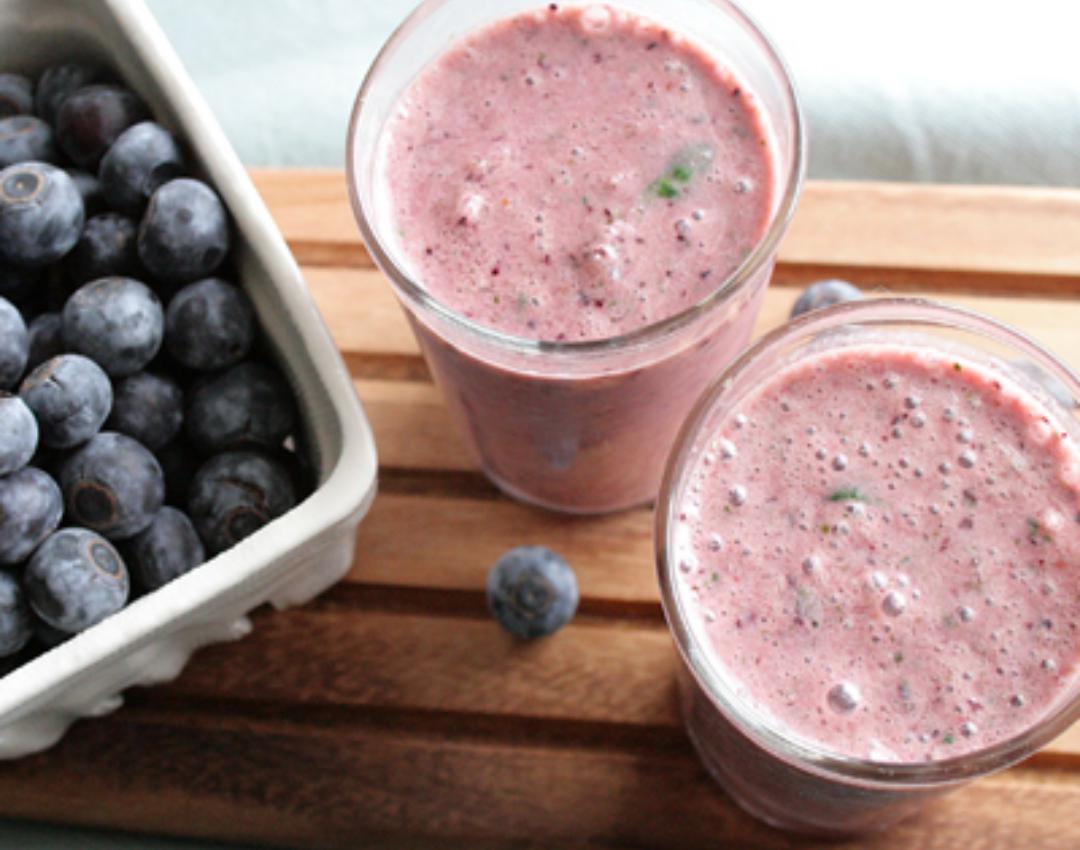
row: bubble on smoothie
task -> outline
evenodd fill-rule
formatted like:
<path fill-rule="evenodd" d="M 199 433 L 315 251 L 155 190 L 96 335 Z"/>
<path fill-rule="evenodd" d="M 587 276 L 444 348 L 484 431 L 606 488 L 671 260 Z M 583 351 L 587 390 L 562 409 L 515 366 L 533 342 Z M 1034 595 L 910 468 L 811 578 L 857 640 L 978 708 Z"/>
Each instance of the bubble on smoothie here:
<path fill-rule="evenodd" d="M 828 454 L 827 450 L 823 448 L 820 448 L 815 451 L 815 457 L 819 460 L 824 460 L 827 458 Z"/>
<path fill-rule="evenodd" d="M 971 721 L 965 721 L 960 727 L 960 732 L 962 736 L 970 738 L 977 733 L 977 725 Z"/>
<path fill-rule="evenodd" d="M 700 209 L 694 209 L 691 214 L 692 219 L 696 221 L 701 221 L 705 219 L 706 215 L 704 211 Z"/>
<path fill-rule="evenodd" d="M 893 590 L 886 595 L 882 603 L 882 610 L 888 615 L 894 617 L 898 616 L 904 612 L 907 604 L 906 597 L 898 591 Z"/>
<path fill-rule="evenodd" d="M 958 616 L 961 621 L 967 623 L 972 622 L 976 616 L 975 610 L 970 607 L 971 606 L 960 606 L 957 611 Z"/>
<path fill-rule="evenodd" d="M 973 442 L 974 438 L 974 433 L 972 429 L 968 428 L 962 428 L 957 434 L 957 441 L 964 444 L 969 444 Z"/>
<path fill-rule="evenodd" d="M 721 551 L 724 546 L 724 541 L 720 534 L 714 533 L 709 536 L 707 545 L 710 551 L 717 552 Z"/>
<path fill-rule="evenodd" d="M 611 28 L 613 23 L 612 16 L 612 11 L 607 7 L 600 5 L 593 5 L 583 10 L 580 19 L 583 27 L 588 31 L 595 34 L 601 34 L 606 32 Z"/>
<path fill-rule="evenodd" d="M 686 554 L 681 557 L 679 563 L 679 569 L 684 573 L 688 574 L 694 572 L 699 566 L 698 558 L 691 554 Z"/>
<path fill-rule="evenodd" d="M 846 512 L 851 516 L 857 518 L 864 518 L 867 514 L 866 508 L 863 504 L 855 502 L 857 503 L 851 503 L 846 506 Z"/>
<path fill-rule="evenodd" d="M 729 490 L 729 500 L 732 505 L 737 506 L 744 505 L 748 497 L 748 492 L 746 487 L 740 484 L 735 484 Z"/>
<path fill-rule="evenodd" d="M 875 571 L 869 575 L 869 582 L 871 587 L 877 590 L 883 590 L 887 585 L 887 579 L 883 572 Z"/>
<path fill-rule="evenodd" d="M 690 235 L 692 231 L 692 226 L 690 221 L 684 218 L 681 218 L 675 221 L 674 227 L 677 237 L 682 240 L 686 240 Z"/>
<path fill-rule="evenodd" d="M 747 417 L 743 414 L 736 414 L 733 418 L 733 423 L 736 428 L 741 429 L 745 427 L 748 422 Z"/>
<path fill-rule="evenodd" d="M 1044 670 L 1048 672 L 1057 672 L 1058 666 L 1055 660 L 1047 658 L 1042 661 L 1040 666 Z"/>
<path fill-rule="evenodd" d="M 922 428 L 926 423 L 926 415 L 920 411 L 913 412 L 908 420 L 911 425 L 916 428 Z"/>
<path fill-rule="evenodd" d="M 858 687 L 853 683 L 845 681 L 835 685 L 828 691 L 827 700 L 829 707 L 834 711 L 841 714 L 848 714 L 854 711 L 859 705 L 861 701 L 861 693 Z"/>
<path fill-rule="evenodd" d="M 960 454 L 958 458 L 958 462 L 962 468 L 970 469 L 975 466 L 977 459 L 977 455 L 973 450 L 967 449 Z"/>
<path fill-rule="evenodd" d="M 895 389 L 899 382 L 899 379 L 897 375 L 889 373 L 882 380 L 883 386 L 887 389 Z"/>
<path fill-rule="evenodd" d="M 748 194 L 754 187 L 754 182 L 751 178 L 743 177 L 734 181 L 734 190 L 736 194 Z"/>
<path fill-rule="evenodd" d="M 903 434 L 902 429 L 898 426 L 894 426 L 891 432 L 892 437 L 896 439 L 902 438 Z"/>
<path fill-rule="evenodd" d="M 954 409 L 950 407 L 946 407 L 943 411 L 942 415 L 945 421 L 950 423 L 956 420 L 956 413 Z"/>
<path fill-rule="evenodd" d="M 848 466 L 849 461 L 846 455 L 842 453 L 838 453 L 833 459 L 832 464 L 833 468 L 838 471 L 844 471 Z"/>
<path fill-rule="evenodd" d="M 905 407 L 910 410 L 913 410 L 919 407 L 921 400 L 917 395 L 907 395 L 904 400 Z"/>
<path fill-rule="evenodd" d="M 727 439 L 721 439 L 718 443 L 718 448 L 722 458 L 726 460 L 734 459 L 737 455 L 737 449 L 734 443 Z"/>
<path fill-rule="evenodd" d="M 803 571 L 808 575 L 819 573 L 824 565 L 821 557 L 815 554 L 807 556 L 803 561 L 802 564 Z"/>
<path fill-rule="evenodd" d="M 706 609 L 704 613 L 704 619 L 709 623 L 714 623 L 717 618 L 716 614 L 710 609 Z"/>
<path fill-rule="evenodd" d="M 953 468 L 950 462 L 944 461 L 940 463 L 938 469 L 943 475 L 947 475 L 951 472 Z"/>
<path fill-rule="evenodd" d="M 1019 693 L 1015 693 L 1010 699 L 1010 705 L 1016 708 L 1022 708 L 1026 703 L 1026 699 L 1023 694 Z"/>
<path fill-rule="evenodd" d="M 858 448 L 858 452 L 861 457 L 869 457 L 871 453 L 871 445 L 867 442 L 862 442 Z"/>
<path fill-rule="evenodd" d="M 465 192 L 459 199 L 457 206 L 457 213 L 459 221 L 468 224 L 476 224 L 481 217 L 487 205 L 487 201 L 483 195 L 475 192 Z"/>

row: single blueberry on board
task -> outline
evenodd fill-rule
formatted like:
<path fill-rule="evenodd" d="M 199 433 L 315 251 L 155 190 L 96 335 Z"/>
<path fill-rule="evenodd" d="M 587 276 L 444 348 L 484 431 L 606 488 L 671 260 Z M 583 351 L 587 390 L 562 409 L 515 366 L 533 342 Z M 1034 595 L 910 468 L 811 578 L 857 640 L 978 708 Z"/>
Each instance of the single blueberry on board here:
<path fill-rule="evenodd" d="M 246 451 L 233 451 L 215 455 L 198 470 L 190 485 L 188 514 L 210 554 L 217 554 L 230 548 L 296 505 L 296 494 L 288 470 L 280 463 L 258 452 Z"/>
<path fill-rule="evenodd" d="M 29 354 L 29 339 L 27 329 L 21 314 L 15 306 L 4 298 L 0 298 L 0 390 L 10 389 L 16 384 L 24 372 Z"/>
<path fill-rule="evenodd" d="M 805 289 L 793 306 L 790 316 L 792 318 L 810 311 L 831 306 L 838 303 L 862 299 L 863 295 L 860 289 L 849 282 L 841 280 L 824 280 L 816 282 Z"/>
<path fill-rule="evenodd" d="M 146 106 L 129 88 L 108 84 L 95 84 L 78 89 L 65 98 L 57 111 L 55 124 L 57 140 L 64 153 L 79 167 L 96 170 L 102 157 L 123 131 L 134 124 L 150 117 Z"/>
<path fill-rule="evenodd" d="M 8 657 L 17 653 L 27 645 L 33 636 L 33 619 L 21 585 L 16 578 L 6 571 L 0 570 L 0 657 Z"/>
<path fill-rule="evenodd" d="M 576 612 L 579 596 L 576 578 L 568 563 L 552 550 L 541 546 L 522 546 L 510 550 L 500 557 L 489 573 L 487 580 L 487 598 L 490 611 L 498 622 L 512 634 L 523 639 L 531 639 L 550 635 L 566 624 Z"/>
<path fill-rule="evenodd" d="M 64 353 L 65 349 L 62 336 L 62 324 L 60 312 L 42 312 L 31 321 L 27 328 L 28 340 L 28 357 L 26 367 L 27 373 L 31 372 L 47 360 Z"/>
<path fill-rule="evenodd" d="M 174 295 L 166 311 L 165 347 L 172 357 L 187 368 L 206 371 L 222 369 L 240 362 L 249 352 L 255 339 L 256 323 L 254 310 L 246 294 L 239 288 L 218 278 L 208 278 L 185 286 Z"/>
<path fill-rule="evenodd" d="M 279 447 L 292 430 L 296 420 L 296 407 L 290 388 L 276 370 L 262 363 L 245 362 L 198 383 L 191 393 L 185 419 L 186 434 L 200 450 L 209 453 L 228 448 L 250 446 L 272 448 Z"/>
<path fill-rule="evenodd" d="M 151 197 L 140 226 L 138 241 L 139 255 L 145 267 L 156 277 L 168 282 L 191 282 L 211 275 L 224 261 L 230 246 L 229 222 L 225 208 L 214 190 L 200 181 L 188 178 L 178 178 L 162 185 Z"/>
<path fill-rule="evenodd" d="M 53 163 L 58 162 L 58 152 L 55 145 L 52 128 L 42 120 L 32 115 L 15 115 L 0 119 L 0 168 L 27 161 L 37 161 Z"/>
<path fill-rule="evenodd" d="M 67 633 L 78 633 L 100 622 L 125 607 L 130 591 L 130 579 L 122 558 L 110 542 L 92 531 L 81 528 L 66 528 L 52 534 L 36 551 L 26 566 L 24 574 L 24 584 L 32 609 L 49 626 Z"/>
<path fill-rule="evenodd" d="M 24 380 L 18 393 L 38 419 L 41 445 L 49 448 L 68 449 L 85 442 L 98 433 L 110 412 L 113 398 L 111 384 L 106 374 L 91 360 L 78 354 L 65 354 L 49 359 L 33 370 Z"/>
<path fill-rule="evenodd" d="M 113 540 L 126 539 L 147 528 L 164 502 L 164 480 L 161 467 L 152 453 L 132 438 L 113 432 L 100 432 L 63 461 L 60 468 L 60 486 L 63 493 L 67 521 L 91 529 Z"/>
<path fill-rule="evenodd" d="M 68 252 L 77 241 L 84 225 L 84 209 L 81 195 L 70 176 L 63 170 L 43 162 L 26 162 L 5 167 L 0 173 L 0 259 L 18 266 L 36 268 L 55 262 Z"/>
<path fill-rule="evenodd" d="M 64 341 L 67 348 L 91 358 L 113 378 L 125 377 L 141 370 L 154 358 L 160 348 L 164 332 L 164 315 L 160 300 L 146 285 L 132 278 L 107 276 L 83 285 L 69 298 L 62 311 Z"/>
<path fill-rule="evenodd" d="M 98 67 L 81 63 L 63 63 L 46 68 L 38 79 L 34 102 L 36 115 L 51 124 L 55 123 L 59 108 L 65 99 L 74 92 L 101 78 L 103 72 Z"/>
<path fill-rule="evenodd" d="M 111 208 L 136 216 L 141 214 L 152 194 L 163 184 L 182 175 L 184 171 L 183 155 L 176 140 L 168 130 L 153 121 L 144 121 L 128 128 L 119 136 L 102 158 L 99 174 L 105 197 Z"/>
<path fill-rule="evenodd" d="M 17 564 L 29 557 L 34 550 L 60 523 L 63 512 L 62 494 L 55 481 L 46 473 L 35 467 L 25 467 L 0 479 L 0 564 L 9 565 Z"/>
<path fill-rule="evenodd" d="M 115 382 L 112 410 L 105 427 L 134 438 L 155 453 L 178 435 L 183 423 L 183 393 L 179 385 L 170 378 L 147 372 L 139 372 Z"/>
<path fill-rule="evenodd" d="M 89 217 L 77 243 L 65 259 L 64 268 L 70 281 L 78 286 L 103 277 L 116 276 L 132 277 L 139 274 L 141 270 L 136 245 L 138 224 L 132 219 L 119 213 L 107 212 Z"/>
<path fill-rule="evenodd" d="M 0 391 L 0 478 L 27 466 L 37 449 L 39 436 L 37 420 L 21 398 Z"/>
<path fill-rule="evenodd" d="M 136 585 L 146 591 L 154 591 L 205 562 L 205 549 L 195 529 L 187 515 L 175 508 L 166 506 L 160 510 L 149 527 L 132 538 L 125 546 L 126 561 Z"/>
<path fill-rule="evenodd" d="M 30 79 L 20 74 L 8 73 L 0 73 L 0 117 L 32 113 L 34 104 L 33 85 Z"/>

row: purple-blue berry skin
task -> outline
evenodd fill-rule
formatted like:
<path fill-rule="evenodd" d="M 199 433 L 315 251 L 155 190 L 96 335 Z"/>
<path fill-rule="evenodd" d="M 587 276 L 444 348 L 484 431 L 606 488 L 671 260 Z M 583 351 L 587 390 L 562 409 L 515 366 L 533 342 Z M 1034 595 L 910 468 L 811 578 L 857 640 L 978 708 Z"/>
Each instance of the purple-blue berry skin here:
<path fill-rule="evenodd" d="M 579 595 L 576 578 L 573 571 L 564 559 L 548 548 L 539 546 L 523 546 L 512 549 L 500 557 L 489 573 L 487 581 L 487 597 L 489 609 L 496 620 L 514 636 L 527 640 L 547 636 L 557 631 L 571 619 L 576 611 Z"/>
<path fill-rule="evenodd" d="M 8 475 L 26 466 L 37 451 L 39 435 L 37 420 L 20 397 L 0 392 L 0 477 Z"/>
<path fill-rule="evenodd" d="M 164 314 L 159 298 L 146 285 L 132 278 L 108 276 L 83 285 L 69 298 L 62 311 L 64 341 L 67 348 L 91 358 L 113 378 L 125 377 L 141 370 L 153 359 L 161 346 L 164 332 Z"/>
<path fill-rule="evenodd" d="M 64 497 L 67 521 L 93 530 L 112 540 L 127 539 L 147 528 L 164 503 L 164 479 L 160 465 L 150 451 L 130 437 L 113 432 L 101 432 L 65 459 L 60 467 L 60 484 Z"/>
<path fill-rule="evenodd" d="M 47 360 L 64 353 L 65 349 L 62 336 L 62 324 L 60 312 L 49 311 L 41 313 L 31 321 L 27 328 L 28 338 L 28 358 L 26 366 L 27 373 L 31 372 Z"/>
<path fill-rule="evenodd" d="M 21 74 L 7 73 L 0 73 L 0 117 L 32 113 L 34 104 L 33 87 L 31 80 Z"/>
<path fill-rule="evenodd" d="M 63 514 L 63 507 L 61 491 L 54 480 L 46 473 L 35 467 L 26 467 L 0 479 L 0 564 L 13 565 L 24 561 L 52 531 L 58 527 Z"/>
<path fill-rule="evenodd" d="M 68 174 L 74 183 L 83 201 L 85 214 L 88 219 L 93 216 L 105 210 L 105 202 L 102 188 L 97 176 L 80 169 L 67 169 Z"/>
<path fill-rule="evenodd" d="M 77 242 L 84 226 L 84 209 L 81 195 L 71 178 L 65 171 L 43 162 L 26 162 L 4 168 L 0 173 L 0 259 L 20 267 L 37 268 L 54 262 L 66 254 Z"/>
<path fill-rule="evenodd" d="M 131 126 L 120 135 L 102 158 L 99 175 L 106 199 L 111 208 L 133 215 L 141 214 L 151 196 L 161 185 L 183 175 L 184 169 L 184 158 L 177 141 L 169 131 L 153 121 L 146 121 Z"/>
<path fill-rule="evenodd" d="M 70 160 L 80 167 L 96 171 L 103 156 L 124 130 L 150 116 L 145 104 L 130 90 L 122 86 L 99 84 L 81 88 L 65 97 L 57 112 L 55 126 L 58 143 Z"/>
<path fill-rule="evenodd" d="M 151 525 L 130 540 L 126 545 L 126 562 L 137 586 L 146 591 L 154 591 L 205 562 L 205 549 L 195 529 L 187 515 L 177 509 L 166 506 L 159 511 Z"/>
<path fill-rule="evenodd" d="M 20 312 L 12 303 L 0 297 L 0 390 L 9 389 L 15 385 L 24 372 L 29 354 L 29 342 L 27 328 Z"/>
<path fill-rule="evenodd" d="M 47 625 L 66 633 L 78 633 L 100 622 L 123 608 L 130 594 L 130 579 L 122 558 L 111 543 L 96 533 L 82 528 L 66 528 L 53 534 L 37 549 L 25 568 L 23 581 L 32 609 Z"/>
<path fill-rule="evenodd" d="M 16 578 L 7 572 L 0 569 L 0 657 L 7 658 L 17 653 L 27 645 L 33 636 L 33 619 L 23 589 Z"/>
<path fill-rule="evenodd" d="M 197 472 L 190 485 L 188 514 L 210 554 L 217 554 L 232 547 L 296 505 L 296 493 L 288 472 L 282 464 L 258 452 L 234 451 L 216 455 L 206 462 Z"/>
<path fill-rule="evenodd" d="M 105 427 L 134 438 L 152 451 L 157 452 L 178 435 L 183 423 L 183 392 L 178 384 L 170 378 L 147 372 L 140 372 L 115 382 L 113 408 Z"/>
<path fill-rule="evenodd" d="M 186 283 L 210 276 L 224 261 L 230 246 L 229 222 L 225 208 L 215 191 L 200 181 L 188 178 L 178 178 L 162 185 L 151 197 L 141 223 L 138 241 L 139 256 L 145 267 L 156 277 L 167 282 Z"/>
<path fill-rule="evenodd" d="M 102 74 L 101 69 L 95 66 L 81 63 L 63 63 L 46 68 L 38 79 L 34 100 L 35 113 L 49 124 L 55 124 L 58 110 L 66 98 L 76 91 L 98 80 Z"/>
<path fill-rule="evenodd" d="M 30 115 L 15 115 L 0 119 L 0 168 L 27 161 L 58 162 L 58 156 L 52 128 L 37 117 Z"/>
<path fill-rule="evenodd" d="M 113 400 L 112 387 L 107 375 L 92 361 L 80 355 L 64 354 L 45 361 L 27 376 L 20 387 L 19 394 L 38 420 L 41 444 L 47 448 L 68 449 L 85 442 L 98 433 L 109 414 Z"/>
<path fill-rule="evenodd" d="M 178 291 L 169 302 L 166 312 L 165 348 L 176 362 L 190 369 L 204 371 L 218 370 L 237 364 L 247 356 L 254 342 L 256 331 L 255 313 L 249 298 L 241 289 L 218 278 L 208 278 L 188 285 Z"/>
<path fill-rule="evenodd" d="M 108 212 L 89 217 L 77 243 L 65 259 L 64 267 L 69 280 L 78 286 L 104 277 L 117 276 L 133 277 L 141 272 L 136 246 L 138 225 L 134 220 L 120 213 Z"/>
<path fill-rule="evenodd" d="M 292 431 L 296 421 L 295 401 L 288 385 L 273 368 L 261 363 L 244 362 L 198 384 L 192 392 L 185 418 L 186 435 L 203 452 L 210 453 L 230 448 L 247 447 L 278 448 Z"/>
<path fill-rule="evenodd" d="M 816 282 L 805 289 L 793 306 L 789 317 L 793 318 L 804 313 L 845 302 L 862 299 L 863 295 L 860 289 L 847 281 L 833 279 Z"/>

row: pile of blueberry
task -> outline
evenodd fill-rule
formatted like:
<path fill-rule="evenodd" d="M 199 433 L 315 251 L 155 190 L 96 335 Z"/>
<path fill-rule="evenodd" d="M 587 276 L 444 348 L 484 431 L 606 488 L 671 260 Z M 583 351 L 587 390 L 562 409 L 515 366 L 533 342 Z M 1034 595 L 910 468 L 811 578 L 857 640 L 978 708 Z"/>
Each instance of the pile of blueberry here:
<path fill-rule="evenodd" d="M 51 66 L 35 82 L 19 74 L 0 74 L 0 666 L 8 668 L 119 611 L 134 594 L 153 591 L 239 541 L 294 506 L 309 488 L 305 464 L 290 448 L 299 415 L 290 388 L 269 359 L 250 299 L 229 277 L 231 232 L 228 214 L 212 186 L 186 175 L 184 148 L 151 114 L 140 98 L 100 69 L 79 63 Z"/>

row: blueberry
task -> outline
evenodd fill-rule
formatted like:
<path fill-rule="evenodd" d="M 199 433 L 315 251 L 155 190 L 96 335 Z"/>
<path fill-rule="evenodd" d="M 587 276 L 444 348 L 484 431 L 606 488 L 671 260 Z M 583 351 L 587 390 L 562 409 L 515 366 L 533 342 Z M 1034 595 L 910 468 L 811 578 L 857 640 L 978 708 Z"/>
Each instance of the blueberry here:
<path fill-rule="evenodd" d="M 0 258 L 17 266 L 38 267 L 55 262 L 75 245 L 83 228 L 84 214 L 82 199 L 75 184 L 66 172 L 46 163 L 27 162 L 9 166 L 0 172 Z"/>
<path fill-rule="evenodd" d="M 105 210 L 105 203 L 104 196 L 100 182 L 96 176 L 80 169 L 67 169 L 67 172 L 73 181 L 83 201 L 86 218 Z"/>
<path fill-rule="evenodd" d="M 182 436 L 179 436 L 156 452 L 156 456 L 162 469 L 165 480 L 167 504 L 185 509 L 187 508 L 190 484 L 203 459 L 196 449 Z"/>
<path fill-rule="evenodd" d="M 188 285 L 174 295 L 166 312 L 165 346 L 170 355 L 180 364 L 194 370 L 217 370 L 239 363 L 250 351 L 256 333 L 255 314 L 249 299 L 241 289 L 218 278 L 209 278 Z"/>
<path fill-rule="evenodd" d="M 112 388 L 107 375 L 92 361 L 80 355 L 64 354 L 47 360 L 27 376 L 20 387 L 19 394 L 37 418 L 41 444 L 49 448 L 64 449 L 71 448 L 88 440 L 98 432 L 108 415 L 112 405 Z"/>
<path fill-rule="evenodd" d="M 123 608 L 129 596 L 130 582 L 125 564 L 113 545 L 98 534 L 83 528 L 66 528 L 53 534 L 41 545 L 27 564 L 24 575 L 26 594 L 35 613 L 48 625 L 63 632 L 78 633 L 100 622 Z"/>
<path fill-rule="evenodd" d="M 80 167 L 96 170 L 102 157 L 123 131 L 150 116 L 147 107 L 133 92 L 123 86 L 98 84 L 80 88 L 65 98 L 58 109 L 55 123 L 57 139 L 61 148 L 74 163 Z"/>
<path fill-rule="evenodd" d="M 35 467 L 26 467 L 0 479 L 0 564 L 16 564 L 26 559 L 37 547 L 60 523 L 63 512 L 62 493 L 53 478 Z"/>
<path fill-rule="evenodd" d="M 260 453 L 248 451 L 234 451 L 215 455 L 199 469 L 191 482 L 188 513 L 209 552 L 215 554 L 228 549 L 287 511 L 296 504 L 296 495 L 287 470 L 279 463 Z"/>
<path fill-rule="evenodd" d="M 198 384 L 192 392 L 185 419 L 187 435 L 197 447 L 206 452 L 212 452 L 227 448 L 250 446 L 273 448 L 280 446 L 293 428 L 296 416 L 295 404 L 289 387 L 274 369 L 261 363 L 244 362 Z"/>
<path fill-rule="evenodd" d="M 106 277 L 85 284 L 69 298 L 62 312 L 64 342 L 68 349 L 89 356 L 112 377 L 123 377 L 139 371 L 152 360 L 160 348 L 164 331 L 164 316 L 160 301 L 152 291 L 139 281 L 124 277 Z"/>
<path fill-rule="evenodd" d="M 50 124 L 54 124 L 61 104 L 71 94 L 97 80 L 101 75 L 100 69 L 94 66 L 77 63 L 66 63 L 53 66 L 45 70 L 38 80 L 35 98 L 35 110 L 38 116 Z"/>
<path fill-rule="evenodd" d="M 840 303 L 863 298 L 862 292 L 855 286 L 847 281 L 831 279 L 815 282 L 805 289 L 793 306 L 790 317 L 793 318 L 803 313 Z"/>
<path fill-rule="evenodd" d="M 28 373 L 32 371 L 47 360 L 64 353 L 61 316 L 59 312 L 44 312 L 32 320 L 28 327 L 28 357 L 26 368 Z"/>
<path fill-rule="evenodd" d="M 33 87 L 31 81 L 26 77 L 18 74 L 8 73 L 0 73 L 0 118 L 13 115 L 28 114 L 33 111 Z"/>
<path fill-rule="evenodd" d="M 22 588 L 18 581 L 8 572 L 0 570 L 0 657 L 8 657 L 22 650 L 29 642 L 33 636 L 33 619 Z"/>
<path fill-rule="evenodd" d="M 182 175 L 184 170 L 183 156 L 179 146 L 172 134 L 154 121 L 146 121 L 130 127 L 120 135 L 102 158 L 99 175 L 106 199 L 112 208 L 134 215 L 142 212 L 151 196 L 161 185 Z"/>
<path fill-rule="evenodd" d="M 522 639 L 531 639 L 550 635 L 569 622 L 576 610 L 579 597 L 576 577 L 567 562 L 555 552 L 540 546 L 522 546 L 510 550 L 501 556 L 489 573 L 487 581 L 487 597 L 489 609 L 497 621 L 512 634 Z"/>
<path fill-rule="evenodd" d="M 114 398 L 112 411 L 106 424 L 109 429 L 125 434 L 137 440 L 152 451 L 158 451 L 178 435 L 183 423 L 183 393 L 179 385 L 172 379 L 147 372 L 139 372 L 118 381 L 114 387 Z"/>
<path fill-rule="evenodd" d="M 26 466 L 34 456 L 38 445 L 38 427 L 36 419 L 21 398 L 0 392 L 0 476 L 5 476 Z"/>
<path fill-rule="evenodd" d="M 100 432 L 72 454 L 61 464 L 60 485 L 63 492 L 67 519 L 72 523 L 89 528 L 113 540 L 123 540 L 147 528 L 164 502 L 164 481 L 161 468 L 153 454 L 132 438 L 113 432 Z"/>
<path fill-rule="evenodd" d="M 147 591 L 153 591 L 202 564 L 205 559 L 204 547 L 189 518 L 182 512 L 171 507 L 164 507 L 159 511 L 151 525 L 130 540 L 126 547 L 127 563 L 134 579 L 141 588 Z"/>
<path fill-rule="evenodd" d="M 140 273 L 136 244 L 138 224 L 132 219 L 119 213 L 105 212 L 87 219 L 83 232 L 75 246 L 65 259 L 65 267 L 69 280 L 79 284 L 109 276 L 134 276 Z"/>
<path fill-rule="evenodd" d="M 15 115 L 0 119 L 0 168 L 27 161 L 57 162 L 58 156 L 51 127 L 40 119 L 31 115 Z"/>
<path fill-rule="evenodd" d="M 4 298 L 0 298 L 0 390 L 8 389 L 15 385 L 25 370 L 28 354 L 28 335 L 25 323 L 18 309 Z"/>
<path fill-rule="evenodd" d="M 219 197 L 208 185 L 194 179 L 180 178 L 162 185 L 151 197 L 140 227 L 138 245 L 140 258 L 150 272 L 165 281 L 188 282 L 209 276 L 220 266 L 228 252 L 230 241 L 228 217 Z"/>

